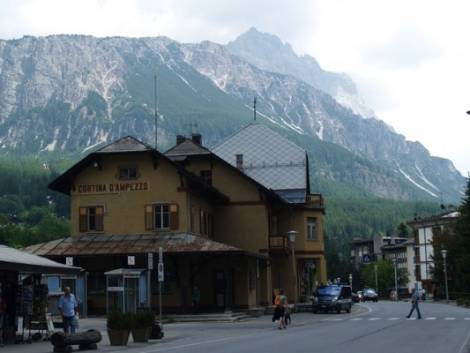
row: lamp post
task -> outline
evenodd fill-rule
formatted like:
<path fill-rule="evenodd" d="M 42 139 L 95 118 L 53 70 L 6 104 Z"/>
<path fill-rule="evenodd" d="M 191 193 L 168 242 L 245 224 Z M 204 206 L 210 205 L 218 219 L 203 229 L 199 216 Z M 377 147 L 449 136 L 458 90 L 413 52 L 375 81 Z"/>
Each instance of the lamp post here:
<path fill-rule="evenodd" d="M 447 255 L 447 251 L 446 249 L 442 249 L 441 252 L 443 259 L 444 270 L 445 284 L 446 299 L 447 303 L 449 301 L 448 288 L 447 270 L 446 259 Z"/>
<path fill-rule="evenodd" d="M 378 295 L 379 292 L 378 287 L 378 267 L 376 263 L 374 265 L 375 281 L 375 289 Z"/>
<path fill-rule="evenodd" d="M 398 301 L 398 286 L 397 269 L 397 257 L 395 253 L 395 256 L 393 260 L 394 268 L 395 286 L 395 300 Z"/>
<path fill-rule="evenodd" d="M 295 255 L 295 242 L 298 232 L 294 230 L 292 230 L 287 232 L 288 241 L 289 241 L 291 247 L 292 255 L 292 262 L 294 278 L 295 282 L 294 295 L 294 306 L 298 298 L 298 288 L 297 269 Z"/>
<path fill-rule="evenodd" d="M 352 291 L 352 282 L 353 278 L 352 274 L 349 274 L 349 283 Z"/>

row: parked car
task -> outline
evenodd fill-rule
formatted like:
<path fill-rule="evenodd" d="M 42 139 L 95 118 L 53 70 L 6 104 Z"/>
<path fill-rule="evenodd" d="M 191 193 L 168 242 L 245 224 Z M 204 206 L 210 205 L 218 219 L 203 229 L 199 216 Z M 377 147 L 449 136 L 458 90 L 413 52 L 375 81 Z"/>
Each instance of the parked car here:
<path fill-rule="evenodd" d="M 322 311 L 326 312 L 330 311 L 334 311 L 340 314 L 343 310 L 349 313 L 351 312 L 352 302 L 352 291 L 350 286 L 346 285 L 330 285 L 328 286 L 323 286 L 318 288 L 315 292 L 312 304 L 312 312 L 315 313 Z"/>
<path fill-rule="evenodd" d="M 378 300 L 378 296 L 377 292 L 373 289 L 369 288 L 363 290 L 363 296 L 362 300 L 365 301 L 372 301 L 377 302 Z"/>

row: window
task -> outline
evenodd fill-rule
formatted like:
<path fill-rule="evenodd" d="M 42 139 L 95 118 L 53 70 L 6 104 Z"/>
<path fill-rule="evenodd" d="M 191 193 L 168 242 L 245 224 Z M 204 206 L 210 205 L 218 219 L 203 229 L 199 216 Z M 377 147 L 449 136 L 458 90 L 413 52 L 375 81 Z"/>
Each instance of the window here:
<path fill-rule="evenodd" d="M 316 218 L 310 217 L 308 217 L 307 220 L 307 240 L 317 240 L 316 225 Z"/>
<path fill-rule="evenodd" d="M 128 180 L 137 179 L 137 168 L 135 167 L 120 167 L 119 170 L 119 179 L 122 180 Z"/>
<path fill-rule="evenodd" d="M 92 206 L 88 207 L 79 207 L 79 232 L 102 232 L 104 229 L 103 221 L 104 211 L 104 206 Z"/>
<path fill-rule="evenodd" d="M 210 170 L 204 170 L 200 171 L 200 176 L 205 184 L 211 186 L 212 186 L 212 171 Z"/>
<path fill-rule="evenodd" d="M 174 204 L 155 204 L 151 205 L 145 205 L 145 230 L 174 230 L 178 229 L 178 222 L 179 218 L 178 213 L 178 205 Z"/>

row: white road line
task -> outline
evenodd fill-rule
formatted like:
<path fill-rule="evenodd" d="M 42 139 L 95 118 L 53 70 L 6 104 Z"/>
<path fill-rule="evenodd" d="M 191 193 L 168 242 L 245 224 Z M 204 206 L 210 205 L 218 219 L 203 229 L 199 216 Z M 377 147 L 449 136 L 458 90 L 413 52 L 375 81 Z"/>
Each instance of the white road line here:
<path fill-rule="evenodd" d="M 351 321 L 359 321 L 363 320 L 363 318 L 352 318 Z"/>
<path fill-rule="evenodd" d="M 449 321 L 456 320 L 456 318 L 454 317 L 447 317 L 445 318 L 444 319 L 444 320 Z"/>
<path fill-rule="evenodd" d="M 387 319 L 390 321 L 395 321 L 400 319 L 396 317 L 392 317 Z"/>
<path fill-rule="evenodd" d="M 470 321 L 470 317 L 465 317 L 467 318 L 463 318 L 465 319 L 463 320 Z"/>
<path fill-rule="evenodd" d="M 467 344 L 468 344 L 470 337 L 470 330 L 462 345 L 458 352 L 459 353 L 463 353 L 463 352 L 466 347 L 468 348 Z"/>
<path fill-rule="evenodd" d="M 339 318 L 330 318 L 326 319 L 322 319 L 321 321 L 333 322 L 338 321 L 342 321 L 345 319 Z"/>
<path fill-rule="evenodd" d="M 382 318 L 373 317 L 368 319 L 370 320 L 368 321 L 376 321 L 381 319 Z"/>
<path fill-rule="evenodd" d="M 406 318 L 406 320 L 411 321 L 412 320 L 416 320 L 416 318 L 414 317 L 410 317 L 412 318 Z"/>
<path fill-rule="evenodd" d="M 436 317 L 428 317 L 426 318 L 424 319 L 426 320 L 436 320 Z"/>

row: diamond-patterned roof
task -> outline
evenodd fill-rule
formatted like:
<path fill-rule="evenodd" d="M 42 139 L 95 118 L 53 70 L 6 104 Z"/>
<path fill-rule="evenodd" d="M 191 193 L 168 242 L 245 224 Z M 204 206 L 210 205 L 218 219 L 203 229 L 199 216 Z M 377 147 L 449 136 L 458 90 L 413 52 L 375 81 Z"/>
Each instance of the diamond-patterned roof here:
<path fill-rule="evenodd" d="M 198 155 L 205 154 L 210 154 L 211 152 L 207 149 L 196 143 L 195 143 L 190 139 L 186 139 L 179 144 L 178 144 L 170 149 L 163 154 L 170 158 L 178 156 Z"/>
<path fill-rule="evenodd" d="M 236 154 L 243 154 L 243 171 L 248 175 L 266 187 L 273 190 L 284 190 L 278 194 L 287 196 L 287 190 L 296 190 L 295 201 L 305 202 L 305 196 L 301 199 L 302 189 L 304 196 L 307 189 L 307 158 L 305 150 L 294 144 L 266 126 L 261 124 L 253 123 L 248 125 L 227 139 L 212 150 L 217 155 L 236 167 Z"/>
<path fill-rule="evenodd" d="M 153 150 L 153 148 L 147 145 L 142 142 L 131 136 L 127 136 L 119 139 L 94 152 L 97 153 L 106 153 L 127 152 L 135 152 Z"/>

